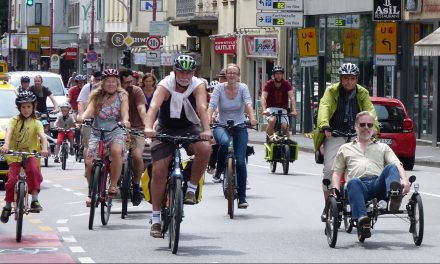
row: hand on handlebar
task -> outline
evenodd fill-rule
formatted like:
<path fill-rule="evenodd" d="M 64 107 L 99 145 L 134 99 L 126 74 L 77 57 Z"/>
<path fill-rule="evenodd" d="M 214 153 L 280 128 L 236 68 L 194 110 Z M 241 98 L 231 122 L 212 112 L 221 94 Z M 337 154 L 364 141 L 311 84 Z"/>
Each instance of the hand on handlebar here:
<path fill-rule="evenodd" d="M 298 113 L 297 114 L 297 110 L 293 110 L 293 111 L 288 114 L 288 115 L 296 117 Z"/>
<path fill-rule="evenodd" d="M 9 147 L 4 145 L 0 148 L 0 152 L 4 154 L 7 154 L 9 151 Z"/>
<path fill-rule="evenodd" d="M 271 114 L 267 109 L 263 111 L 262 114 L 262 115 L 266 116 L 270 116 Z"/>
<path fill-rule="evenodd" d="M 49 153 L 47 149 L 42 149 L 40 152 L 41 156 L 43 156 L 45 158 L 49 156 Z"/>
<path fill-rule="evenodd" d="M 200 138 L 204 140 L 208 140 L 207 141 L 211 139 L 212 138 L 212 134 L 210 129 L 208 129 L 204 130 L 204 131 L 200 133 Z"/>
<path fill-rule="evenodd" d="M 144 131 L 145 138 L 151 138 L 155 137 L 157 133 L 156 132 L 154 129 L 150 128 L 145 128 Z"/>
<path fill-rule="evenodd" d="M 324 130 L 325 135 L 327 138 L 332 137 L 332 132 L 329 130 Z"/>

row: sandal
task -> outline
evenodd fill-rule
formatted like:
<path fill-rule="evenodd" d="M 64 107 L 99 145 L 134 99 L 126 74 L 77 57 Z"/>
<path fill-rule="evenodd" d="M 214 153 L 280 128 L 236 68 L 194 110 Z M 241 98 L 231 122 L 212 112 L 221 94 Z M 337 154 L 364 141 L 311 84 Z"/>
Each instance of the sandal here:
<path fill-rule="evenodd" d="M 113 196 L 117 195 L 118 191 L 118 190 L 117 186 L 110 186 L 108 192 L 109 195 Z"/>
<path fill-rule="evenodd" d="M 91 197 L 87 197 L 86 203 L 86 207 L 91 207 Z"/>

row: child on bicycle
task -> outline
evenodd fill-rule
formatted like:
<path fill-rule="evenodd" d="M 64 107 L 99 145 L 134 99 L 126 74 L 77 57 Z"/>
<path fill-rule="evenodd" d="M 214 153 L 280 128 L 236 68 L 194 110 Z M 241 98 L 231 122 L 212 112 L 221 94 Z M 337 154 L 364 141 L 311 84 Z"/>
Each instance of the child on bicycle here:
<path fill-rule="evenodd" d="M 71 107 L 69 103 L 65 102 L 60 106 L 61 110 L 61 114 L 60 115 L 59 114 L 55 123 L 55 127 L 59 129 L 70 129 L 75 127 L 75 123 L 72 116 L 70 114 Z M 58 154 L 59 156 L 60 147 L 64 141 L 64 137 L 67 135 L 70 145 L 70 149 L 69 153 L 70 155 L 74 155 L 74 132 L 71 130 L 65 133 L 64 132 L 60 130 L 58 133 L 56 146 L 55 151 L 55 155 L 54 162 L 56 163 L 60 163 Z"/>
<path fill-rule="evenodd" d="M 41 149 L 42 156 L 48 157 L 48 144 L 42 124 L 35 116 L 36 101 L 36 97 L 32 92 L 25 91 L 18 94 L 16 100 L 16 104 L 20 114 L 12 118 L 9 123 L 6 133 L 5 142 L 0 151 L 1 153 L 6 154 L 10 150 L 28 152 L 40 151 L 40 139 L 42 144 Z M 9 164 L 8 179 L 5 185 L 5 200 L 6 204 L 3 209 L 1 215 L 1 222 L 7 223 L 11 214 L 11 204 L 14 200 L 14 189 L 17 181 L 21 166 L 21 157 L 15 156 L 10 156 L 6 155 L 5 158 Z M 32 212 L 39 212 L 43 209 L 38 200 L 38 196 L 40 189 L 40 185 L 43 179 L 37 158 L 33 157 L 29 157 L 27 161 L 26 168 L 28 191 L 32 196 L 31 209 Z"/>

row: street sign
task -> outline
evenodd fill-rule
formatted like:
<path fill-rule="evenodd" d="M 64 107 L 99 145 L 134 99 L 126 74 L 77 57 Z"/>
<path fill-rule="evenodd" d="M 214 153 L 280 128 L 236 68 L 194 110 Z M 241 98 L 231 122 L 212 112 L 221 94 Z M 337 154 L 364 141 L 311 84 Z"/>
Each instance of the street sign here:
<path fill-rule="evenodd" d="M 169 27 L 169 23 L 166 21 L 150 21 L 150 27 L 149 34 L 153 36 L 166 36 L 168 35 Z"/>
<path fill-rule="evenodd" d="M 129 35 L 127 35 L 124 40 L 125 45 L 128 47 L 129 47 L 134 43 L 134 39 Z"/>
<path fill-rule="evenodd" d="M 159 67 L 161 64 L 161 56 L 160 51 L 147 51 L 146 54 L 146 66 Z"/>
<path fill-rule="evenodd" d="M 260 12 L 256 14 L 256 26 L 261 27 L 294 27 L 299 28 L 303 27 L 303 12 Z"/>
<path fill-rule="evenodd" d="M 273 11 L 302 11 L 303 9 L 303 0 L 257 0 L 256 2 L 257 6 L 256 9 L 258 10 Z"/>
<path fill-rule="evenodd" d="M 397 54 L 397 24 L 394 22 L 379 22 L 376 23 L 375 46 L 375 54 Z"/>
<path fill-rule="evenodd" d="M 151 50 L 156 50 L 160 48 L 160 42 L 161 42 L 159 37 L 157 36 L 152 36 L 148 37 L 148 38 L 146 42 L 146 46 Z"/>
<path fill-rule="evenodd" d="M 300 57 L 300 66 L 303 67 L 310 67 L 317 66 L 318 64 L 318 57 L 316 56 L 312 57 Z"/>
<path fill-rule="evenodd" d="M 50 69 L 55 70 L 59 70 L 60 68 L 60 59 L 59 55 L 55 54 L 53 54 L 52 56 L 51 54 L 50 61 Z"/>
<path fill-rule="evenodd" d="M 344 31 L 344 57 L 359 57 L 360 47 L 360 39 L 361 33 L 360 29 L 353 29 L 345 28 Z"/>
<path fill-rule="evenodd" d="M 309 57 L 318 56 L 317 45 L 316 29 L 314 28 L 301 28 L 303 29 L 298 29 L 298 44 L 300 57 Z"/>
<path fill-rule="evenodd" d="M 396 60 L 396 55 L 384 54 L 376 54 L 375 59 L 376 57 L 376 62 L 374 63 L 378 66 L 396 66 L 397 58 Z"/>
<path fill-rule="evenodd" d="M 92 50 L 91 50 L 87 52 L 86 56 L 86 60 L 90 63 L 96 62 L 98 59 L 98 55 L 96 51 Z"/>

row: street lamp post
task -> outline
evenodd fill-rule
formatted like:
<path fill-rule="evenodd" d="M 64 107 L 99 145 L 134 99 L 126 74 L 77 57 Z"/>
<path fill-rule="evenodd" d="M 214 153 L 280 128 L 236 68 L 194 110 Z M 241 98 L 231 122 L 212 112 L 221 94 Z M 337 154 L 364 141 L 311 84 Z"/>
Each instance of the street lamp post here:
<path fill-rule="evenodd" d="M 130 35 L 131 21 L 130 12 L 131 4 L 130 6 L 130 1 L 128 1 L 128 6 L 121 0 L 117 0 L 125 9 L 127 13 L 127 36 Z"/>

